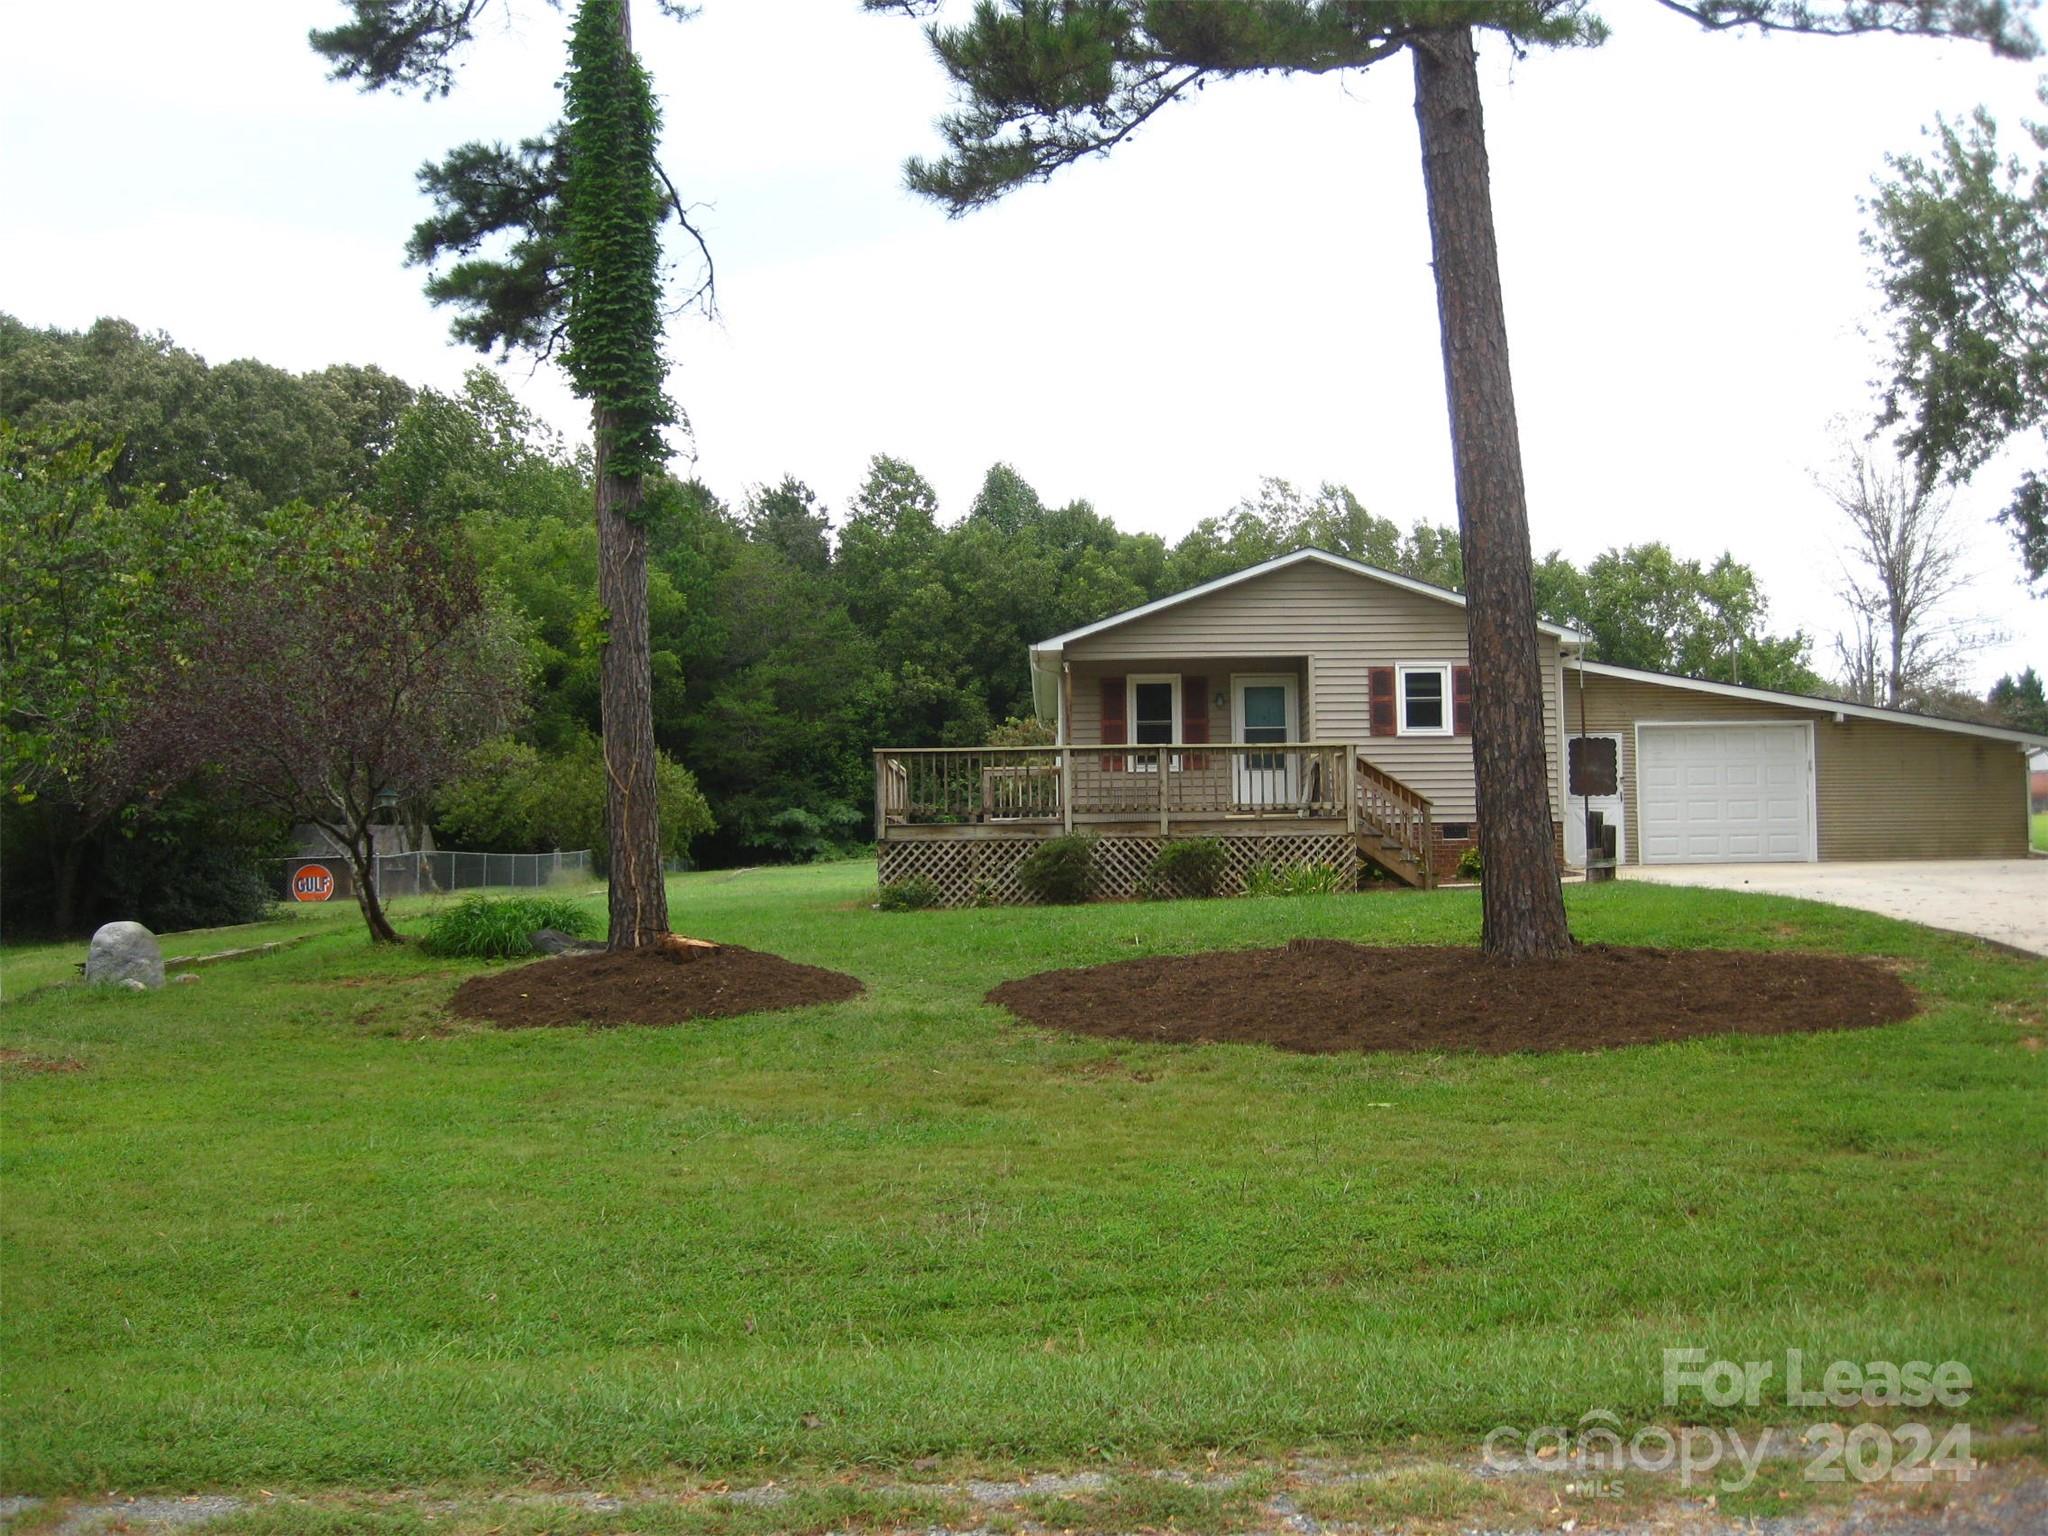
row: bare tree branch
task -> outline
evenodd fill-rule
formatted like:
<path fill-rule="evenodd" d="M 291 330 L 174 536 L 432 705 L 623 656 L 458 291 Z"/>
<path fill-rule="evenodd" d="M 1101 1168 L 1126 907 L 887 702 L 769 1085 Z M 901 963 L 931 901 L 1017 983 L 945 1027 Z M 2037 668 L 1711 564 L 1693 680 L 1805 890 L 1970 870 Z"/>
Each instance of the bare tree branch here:
<path fill-rule="evenodd" d="M 1845 442 L 1833 477 L 1815 480 L 1847 521 L 1841 596 L 1852 612 L 1852 628 L 1836 637 L 1835 647 L 1848 692 L 1860 702 L 1901 709 L 1928 694 L 1951 691 L 1962 662 L 1988 639 L 1966 621 L 1944 616 L 1943 609 L 1971 583 L 1962 546 L 1951 519 L 1952 496 L 1924 483 L 1907 462 L 1875 455 L 1864 444 Z"/>
<path fill-rule="evenodd" d="M 1658 4 L 1710 31 L 1729 31 L 1743 28 L 1808 36 L 1835 37 L 1871 34 L 1911 37 L 1954 37 L 1986 42 L 1995 52 L 2009 57 L 2029 58 L 2038 50 L 2038 40 L 2021 13 L 2022 8 L 1990 0 L 1983 4 L 1943 4 L 1930 0 L 1846 0 L 1836 5 L 1816 5 L 1807 0 L 1657 0 Z"/>

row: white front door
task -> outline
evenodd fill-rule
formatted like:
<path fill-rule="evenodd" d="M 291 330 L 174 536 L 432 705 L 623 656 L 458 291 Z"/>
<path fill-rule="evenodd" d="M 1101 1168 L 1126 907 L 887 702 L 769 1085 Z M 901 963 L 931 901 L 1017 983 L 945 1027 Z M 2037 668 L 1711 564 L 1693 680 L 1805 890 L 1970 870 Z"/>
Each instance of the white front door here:
<path fill-rule="evenodd" d="M 1814 859 L 1812 732 L 1806 724 L 1645 725 L 1638 732 L 1639 827 L 1642 858 L 1647 863 L 1802 861 Z"/>
<path fill-rule="evenodd" d="M 1617 829 L 1617 860 L 1627 862 L 1626 835 L 1621 791 L 1623 738 L 1620 733 L 1590 733 L 1571 736 L 1567 742 L 1567 795 L 1564 813 L 1564 835 L 1567 864 L 1583 867 L 1587 860 L 1586 812 L 1601 813 L 1607 826 Z"/>
<path fill-rule="evenodd" d="M 1233 739 L 1248 745 L 1285 743 L 1292 738 L 1296 709 L 1296 679 L 1291 675 L 1241 675 L 1233 678 Z M 1292 808 L 1299 797 L 1298 764 L 1295 754 L 1273 751 L 1233 754 L 1233 801 L 1238 808 L 1252 810 Z"/>

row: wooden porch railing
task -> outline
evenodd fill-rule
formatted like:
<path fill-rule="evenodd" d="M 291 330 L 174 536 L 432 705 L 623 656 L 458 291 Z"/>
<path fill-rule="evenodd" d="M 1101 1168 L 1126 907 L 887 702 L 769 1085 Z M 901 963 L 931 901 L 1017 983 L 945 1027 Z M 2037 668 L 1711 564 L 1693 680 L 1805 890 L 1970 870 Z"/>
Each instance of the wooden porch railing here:
<path fill-rule="evenodd" d="M 1435 832 L 1432 801 L 1367 760 L 1353 744 L 1289 742 L 1252 745 L 1239 743 L 1121 744 L 1059 747 L 877 749 L 875 755 L 876 837 L 887 840 L 893 828 L 974 828 L 1028 828 L 1044 833 L 1098 824 L 1153 823 L 1163 835 L 1177 825 L 1315 819 L 1342 823 L 1364 854 L 1411 885 L 1434 886 Z"/>
<path fill-rule="evenodd" d="M 1359 756 L 1355 761 L 1358 817 L 1363 833 L 1378 832 L 1383 842 L 1412 863 L 1421 885 L 1434 885 L 1434 833 L 1431 801 Z"/>
<path fill-rule="evenodd" d="M 1356 817 L 1350 767 L 1357 748 L 1347 744 L 1291 742 L 1270 744 L 1198 743 L 1020 748 L 878 749 L 875 755 L 876 833 L 883 838 L 892 826 L 1052 824 L 1064 828 L 1098 822 L 1158 819 L 1162 828 L 1194 818 L 1328 818 L 1352 824 Z"/>

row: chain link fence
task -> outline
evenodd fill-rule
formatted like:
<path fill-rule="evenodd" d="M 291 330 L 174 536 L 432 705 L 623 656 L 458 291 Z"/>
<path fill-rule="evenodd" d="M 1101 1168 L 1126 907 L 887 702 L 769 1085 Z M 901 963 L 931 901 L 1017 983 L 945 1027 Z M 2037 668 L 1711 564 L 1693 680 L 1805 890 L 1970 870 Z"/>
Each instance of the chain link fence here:
<path fill-rule="evenodd" d="M 377 892 L 383 898 L 491 888 L 532 889 L 593 879 L 592 857 L 589 850 L 532 853 L 427 851 L 377 856 L 376 865 Z M 276 896 L 285 901 L 315 902 L 354 897 L 354 875 L 345 857 L 304 855 L 271 861 L 271 883 Z"/>

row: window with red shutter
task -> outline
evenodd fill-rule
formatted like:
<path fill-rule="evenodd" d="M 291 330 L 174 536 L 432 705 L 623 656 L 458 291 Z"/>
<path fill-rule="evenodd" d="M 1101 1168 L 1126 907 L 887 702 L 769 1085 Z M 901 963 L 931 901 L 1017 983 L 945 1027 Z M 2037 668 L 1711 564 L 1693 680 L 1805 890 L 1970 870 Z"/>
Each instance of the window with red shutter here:
<path fill-rule="evenodd" d="M 1453 726 L 1454 734 L 1463 736 L 1471 734 L 1472 710 L 1472 691 L 1471 670 L 1470 666 L 1457 666 L 1453 672 Z"/>
<path fill-rule="evenodd" d="M 1452 666 L 1440 663 L 1401 665 L 1396 669 L 1398 734 L 1405 736 L 1451 736 L 1454 732 L 1452 709 Z"/>

